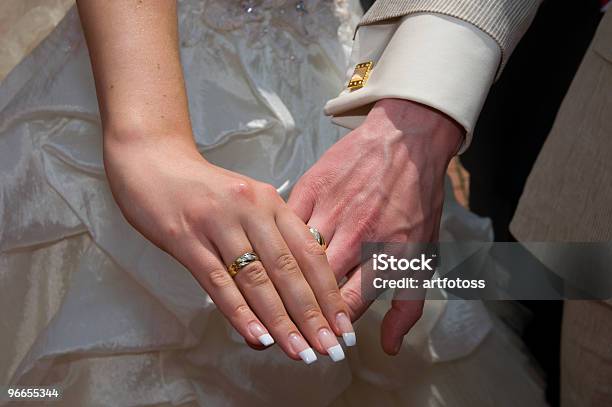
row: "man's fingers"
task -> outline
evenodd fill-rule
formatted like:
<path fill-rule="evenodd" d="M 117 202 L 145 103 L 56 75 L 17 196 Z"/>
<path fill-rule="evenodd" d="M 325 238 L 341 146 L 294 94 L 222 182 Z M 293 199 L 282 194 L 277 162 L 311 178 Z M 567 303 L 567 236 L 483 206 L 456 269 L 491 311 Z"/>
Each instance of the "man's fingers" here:
<path fill-rule="evenodd" d="M 349 309 L 350 319 L 354 321 L 360 318 L 367 309 L 368 309 L 372 302 L 364 300 L 361 287 L 361 266 L 358 266 L 353 273 L 348 279 L 346 283 L 340 288 L 340 292 L 343 299 Z"/>
<path fill-rule="evenodd" d="M 390 355 L 396 355 L 399 351 L 404 337 L 421 317 L 423 310 L 424 300 L 392 300 L 392 306 L 385 316 L 381 326 L 381 343 L 384 351 Z M 358 266 L 348 280 L 340 289 L 342 297 L 349 308 L 350 317 L 352 321 L 358 320 L 373 302 L 370 300 L 366 300 L 362 293 L 362 287 L 361 283 L 362 279 L 361 266 Z"/>
<path fill-rule="evenodd" d="M 345 233 L 341 228 L 333 235 L 333 239 L 329 239 L 328 247 L 326 253 L 329 264 L 338 282 L 342 281 L 355 267 L 359 265 L 360 259 L 360 242 L 353 238 L 352 238 L 350 233 Z M 312 218 L 308 223 L 314 225 Z M 323 238 L 328 238 L 324 234 Z M 316 227 L 320 230 L 319 226 Z"/>
<path fill-rule="evenodd" d="M 304 186 L 303 181 L 298 183 L 293 189 L 291 193 L 287 202 L 288 205 L 297 215 L 304 223 L 307 223 L 312 213 L 315 203 L 315 199 L 314 201 L 313 196 L 309 191 L 311 190 Z"/>
<path fill-rule="evenodd" d="M 422 316 L 424 300 L 393 300 L 391 307 L 384 317 L 381 327 L 381 344 L 386 354 L 395 355 L 399 352 L 404 337 L 420 318 Z"/>

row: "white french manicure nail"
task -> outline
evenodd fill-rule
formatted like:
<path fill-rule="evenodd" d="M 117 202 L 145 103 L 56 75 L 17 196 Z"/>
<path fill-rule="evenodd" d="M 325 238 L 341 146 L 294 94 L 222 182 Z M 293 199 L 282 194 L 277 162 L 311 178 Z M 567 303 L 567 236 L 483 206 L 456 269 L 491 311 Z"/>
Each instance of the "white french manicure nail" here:
<path fill-rule="evenodd" d="M 270 346 L 274 343 L 274 339 L 272 337 L 259 322 L 252 322 L 248 324 L 248 328 L 252 335 L 256 337 L 262 345 L 266 346 Z"/>
<path fill-rule="evenodd" d="M 317 357 L 312 348 L 308 346 L 308 344 L 302 336 L 296 333 L 291 333 L 289 336 L 289 340 L 290 344 L 293 349 L 305 363 L 309 365 L 317 360 Z"/>
<path fill-rule="evenodd" d="M 274 340 L 270 334 L 265 334 L 263 335 L 262 335 L 257 338 L 261 343 L 262 345 L 267 346 L 274 344 Z"/>
<path fill-rule="evenodd" d="M 348 333 L 344 333 L 342 334 L 343 340 L 346 346 L 349 347 L 356 345 L 356 336 L 354 332 L 350 332 Z"/>
<path fill-rule="evenodd" d="M 327 351 L 331 359 L 335 362 L 342 361 L 345 357 L 342 347 L 339 344 L 334 346 L 327 349 Z"/>
<path fill-rule="evenodd" d="M 298 353 L 301 359 L 308 365 L 316 361 L 317 359 L 316 355 L 312 348 L 308 348 Z"/>
<path fill-rule="evenodd" d="M 318 333 L 319 337 L 319 341 L 326 350 L 331 359 L 335 362 L 339 361 L 344 359 L 344 353 L 341 346 L 338 342 L 335 336 L 326 328 L 321 328 Z"/>
<path fill-rule="evenodd" d="M 343 340 L 347 346 L 354 346 L 356 343 L 356 336 L 353 327 L 347 314 L 343 312 L 337 313 L 336 319 L 337 325 L 342 333 Z"/>

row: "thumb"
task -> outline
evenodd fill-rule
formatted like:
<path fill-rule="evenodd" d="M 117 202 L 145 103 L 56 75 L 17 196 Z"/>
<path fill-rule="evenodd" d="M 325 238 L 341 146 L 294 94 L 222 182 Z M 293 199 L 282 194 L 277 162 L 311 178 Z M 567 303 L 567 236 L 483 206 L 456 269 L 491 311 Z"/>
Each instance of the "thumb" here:
<path fill-rule="evenodd" d="M 424 300 L 393 300 L 391 307 L 384 317 L 381 327 L 381 344 L 384 351 L 390 355 L 396 355 L 399 353 L 404 337 L 421 317 L 423 312 Z"/>

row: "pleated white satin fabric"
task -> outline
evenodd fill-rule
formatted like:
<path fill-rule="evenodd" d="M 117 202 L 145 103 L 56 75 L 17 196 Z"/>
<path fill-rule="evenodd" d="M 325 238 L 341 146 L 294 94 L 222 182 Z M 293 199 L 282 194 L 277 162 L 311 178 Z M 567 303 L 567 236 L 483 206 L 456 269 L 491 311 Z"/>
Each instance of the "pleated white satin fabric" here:
<path fill-rule="evenodd" d="M 440 406 L 440 399 L 461 400 L 476 395 L 485 380 L 502 401 L 514 385 L 531 388 L 527 395 L 539 394 L 539 388 L 526 375 L 521 352 L 495 329 L 485 348 L 501 355 L 499 360 L 517 380 L 509 385 L 486 373 L 492 359 L 478 348 L 492 328 L 491 320 L 480 302 L 455 301 L 428 303 L 424 316 L 406 341 L 401 359 L 383 357 L 377 341 L 383 303 L 378 303 L 358 324 L 358 346 L 348 351 L 348 362 L 333 364 L 323 356 L 311 367 L 289 360 L 276 347 L 259 353 L 247 347 L 227 323 L 187 270 L 136 233 L 124 220 L 112 198 L 103 171 L 100 124 L 91 69 L 76 10 L 72 9 L 54 32 L 1 83 L 0 92 L 0 384 L 60 385 L 64 390 L 64 405 L 113 406 L 175 405 L 232 406 L 286 405 L 305 406 L 361 404 L 355 396 L 365 387 L 390 399 L 378 405 L 402 405 L 417 400 Z M 239 1 L 215 0 L 180 0 L 181 52 L 198 149 L 216 164 L 273 184 L 285 195 L 303 172 L 343 134 L 322 113 L 322 106 L 342 88 L 352 30 L 359 16 L 347 1 L 257 1 L 249 11 Z M 448 239 L 490 240 L 490 223 L 467 213 L 451 200 L 445 209 L 441 237 Z M 450 370 L 458 374 L 455 381 L 444 379 Z"/>

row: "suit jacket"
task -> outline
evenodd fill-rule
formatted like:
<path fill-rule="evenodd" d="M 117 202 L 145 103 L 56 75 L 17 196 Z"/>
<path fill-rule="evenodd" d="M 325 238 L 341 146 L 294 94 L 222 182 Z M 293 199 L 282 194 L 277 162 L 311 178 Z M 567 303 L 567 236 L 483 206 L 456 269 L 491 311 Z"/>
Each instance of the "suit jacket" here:
<path fill-rule="evenodd" d="M 518 42 L 529 26 L 542 0 L 377 0 L 364 16 L 359 25 L 367 25 L 411 14 L 422 13 L 432 13 L 454 17 L 474 25 L 492 37 L 500 46 L 502 54 L 501 69 L 505 63 Z"/>
<path fill-rule="evenodd" d="M 612 241 L 612 12 L 608 11 L 604 17 L 559 111 L 553 128 L 531 172 L 511 226 L 512 233 L 521 241 Z M 563 406 L 611 405 L 612 401 L 609 384 L 612 380 L 612 350 L 610 343 L 612 336 L 612 299 L 604 302 L 580 301 L 567 301 L 565 305 L 562 340 L 561 377 Z"/>
<path fill-rule="evenodd" d="M 511 227 L 512 233 L 521 241 L 612 241 L 612 14 L 609 10 L 604 17 L 558 113 L 555 124 L 540 153 L 527 182 Z"/>

